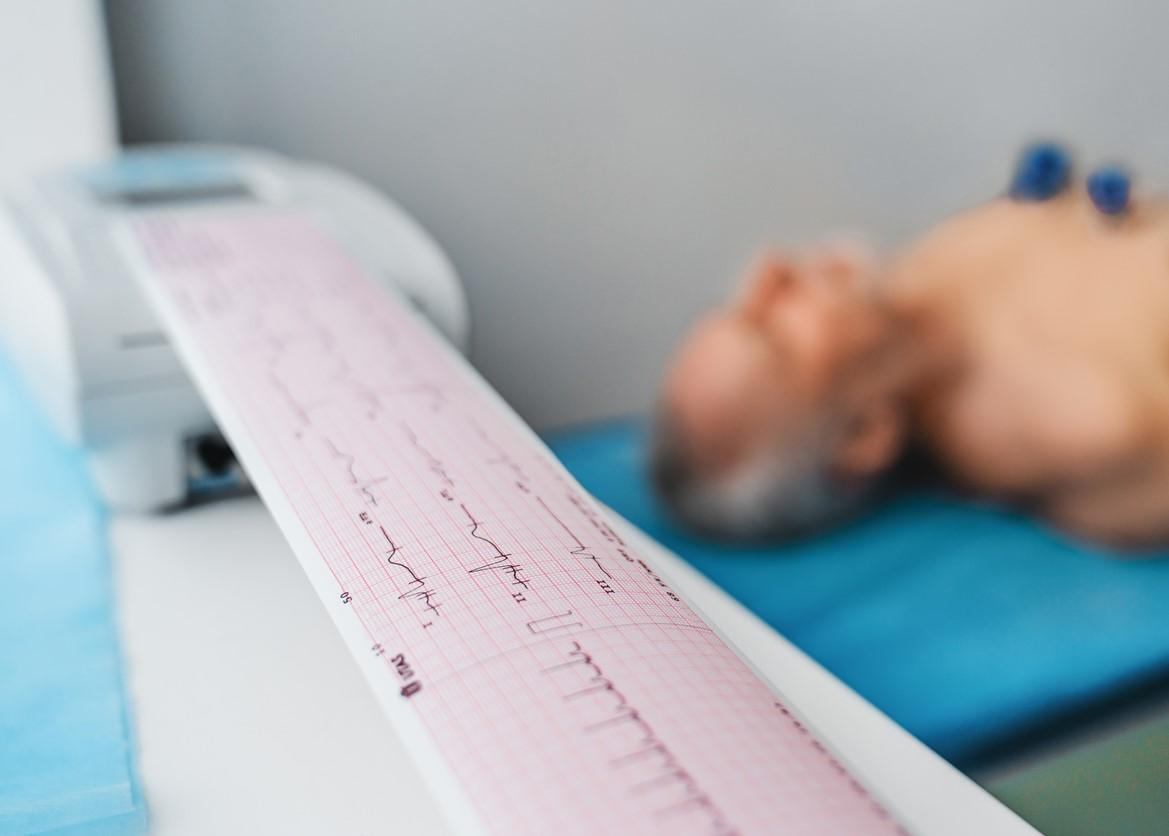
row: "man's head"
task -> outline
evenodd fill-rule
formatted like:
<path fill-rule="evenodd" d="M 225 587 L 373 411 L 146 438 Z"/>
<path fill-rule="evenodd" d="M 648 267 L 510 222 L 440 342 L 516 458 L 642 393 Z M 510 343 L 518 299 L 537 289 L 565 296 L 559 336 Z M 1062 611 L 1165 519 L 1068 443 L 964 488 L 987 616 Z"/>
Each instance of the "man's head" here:
<path fill-rule="evenodd" d="M 874 267 L 857 252 L 839 249 L 814 252 L 798 260 L 770 252 L 756 259 L 739 294 L 727 306 L 708 315 L 693 328 L 676 353 L 667 372 L 661 396 L 651 472 L 661 494 L 676 512 L 698 527 L 723 534 L 747 536 L 800 533 L 841 517 L 900 454 L 906 426 L 901 399 L 905 361 L 904 325 L 873 294 Z"/>

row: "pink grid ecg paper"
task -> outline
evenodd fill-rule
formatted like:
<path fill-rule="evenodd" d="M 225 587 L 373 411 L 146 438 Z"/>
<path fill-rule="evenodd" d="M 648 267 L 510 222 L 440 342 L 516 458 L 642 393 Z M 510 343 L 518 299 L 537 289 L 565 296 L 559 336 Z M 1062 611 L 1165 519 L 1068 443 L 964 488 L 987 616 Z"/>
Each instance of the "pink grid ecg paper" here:
<path fill-rule="evenodd" d="M 397 728 L 418 756 L 457 829 L 502 833 L 845 834 L 901 832 L 889 816 L 727 646 L 608 525 L 602 512 L 500 400 L 420 318 L 346 256 L 310 219 L 293 213 L 146 218 L 133 229 L 147 284 L 176 344 Z"/>

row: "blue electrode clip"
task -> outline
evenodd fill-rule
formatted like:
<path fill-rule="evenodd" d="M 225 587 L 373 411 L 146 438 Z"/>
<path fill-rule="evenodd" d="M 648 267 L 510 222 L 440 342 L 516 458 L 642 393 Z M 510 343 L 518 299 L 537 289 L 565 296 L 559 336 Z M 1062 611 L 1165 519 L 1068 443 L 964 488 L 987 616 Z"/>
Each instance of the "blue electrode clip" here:
<path fill-rule="evenodd" d="M 1101 166 L 1093 171 L 1089 176 L 1086 184 L 1087 192 L 1092 202 L 1101 213 L 1110 216 L 1117 216 L 1125 212 L 1129 207 L 1131 194 L 1131 176 L 1120 166 Z"/>
<path fill-rule="evenodd" d="M 1028 201 L 1042 201 L 1052 198 L 1064 190 L 1070 181 L 1072 166 L 1071 157 L 1061 145 L 1051 142 L 1043 142 L 1033 144 L 1025 148 L 1019 158 L 1009 192 L 1012 199 Z"/>

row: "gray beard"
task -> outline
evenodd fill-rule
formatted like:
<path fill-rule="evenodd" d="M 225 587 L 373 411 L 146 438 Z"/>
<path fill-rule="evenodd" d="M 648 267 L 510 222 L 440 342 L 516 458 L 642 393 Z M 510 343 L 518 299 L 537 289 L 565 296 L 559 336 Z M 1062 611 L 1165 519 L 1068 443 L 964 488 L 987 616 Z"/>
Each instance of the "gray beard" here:
<path fill-rule="evenodd" d="M 777 450 L 752 461 L 720 479 L 695 481 L 671 498 L 672 509 L 689 525 L 706 533 L 737 539 L 802 536 L 820 530 L 853 514 L 868 493 L 867 486 L 842 486 L 824 467 L 822 445 L 814 443 L 790 444 L 782 451 Z"/>

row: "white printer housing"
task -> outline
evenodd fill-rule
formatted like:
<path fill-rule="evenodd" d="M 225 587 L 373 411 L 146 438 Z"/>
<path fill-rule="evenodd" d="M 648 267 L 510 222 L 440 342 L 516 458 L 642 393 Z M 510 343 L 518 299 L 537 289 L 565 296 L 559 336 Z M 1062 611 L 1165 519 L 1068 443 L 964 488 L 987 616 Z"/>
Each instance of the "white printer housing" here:
<path fill-rule="evenodd" d="M 29 181 L 7 194 L 0 208 L 0 338 L 57 430 L 69 441 L 84 445 L 99 493 L 114 509 L 148 511 L 180 504 L 196 489 L 233 483 L 236 474 L 225 473 L 194 455 L 198 441 L 216 437 L 215 424 L 126 266 L 115 242 L 114 228 L 128 216 L 140 214 L 288 209 L 311 212 L 358 261 L 405 295 L 460 349 L 467 339 L 467 308 L 461 286 L 447 258 L 421 228 L 396 205 L 352 177 L 326 167 L 304 164 L 270 153 L 225 147 L 159 146 L 126 152 L 101 165 L 67 170 Z"/>

